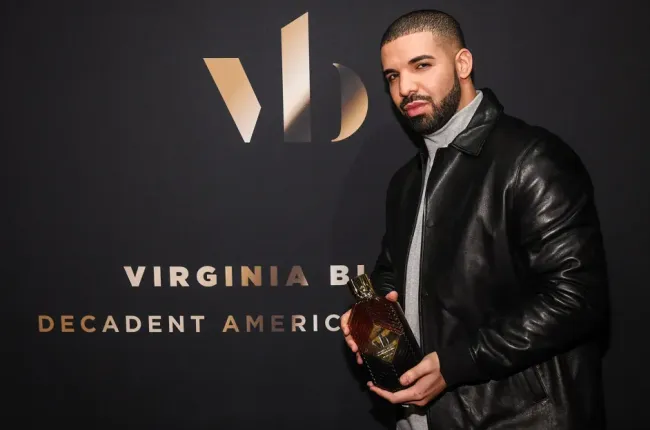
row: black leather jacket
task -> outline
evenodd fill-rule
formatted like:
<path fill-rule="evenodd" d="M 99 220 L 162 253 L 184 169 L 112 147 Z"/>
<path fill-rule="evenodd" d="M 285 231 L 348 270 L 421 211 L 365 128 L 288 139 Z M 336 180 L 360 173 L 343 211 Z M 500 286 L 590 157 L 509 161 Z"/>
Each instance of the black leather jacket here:
<path fill-rule="evenodd" d="M 604 249 L 590 177 L 577 155 L 555 135 L 505 114 L 498 100 L 489 89 L 482 89 L 485 96 L 468 126 L 447 148 L 439 149 L 428 181 L 422 243 L 420 302 L 421 345 L 425 354 L 437 351 L 448 390 L 427 406 L 430 429 L 593 429 L 605 427 L 601 382 L 601 343 L 608 310 L 608 281 Z M 427 153 L 426 148 L 394 174 L 387 192 L 386 229 L 380 253 L 371 277 L 382 294 L 397 289 L 402 305 L 406 262 L 421 192 Z"/>

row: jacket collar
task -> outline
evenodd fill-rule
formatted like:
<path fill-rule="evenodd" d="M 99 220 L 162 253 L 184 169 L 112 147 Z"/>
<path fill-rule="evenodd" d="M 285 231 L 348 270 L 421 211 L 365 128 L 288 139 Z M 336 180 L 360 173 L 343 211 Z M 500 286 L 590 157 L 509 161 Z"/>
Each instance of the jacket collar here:
<path fill-rule="evenodd" d="M 480 88 L 483 94 L 483 98 L 467 127 L 451 142 L 449 146 L 470 155 L 478 156 L 492 128 L 503 111 L 503 107 L 498 100 L 495 94 L 488 88 Z M 420 151 L 422 156 L 426 158 L 428 156 L 425 144 L 420 146 Z"/>

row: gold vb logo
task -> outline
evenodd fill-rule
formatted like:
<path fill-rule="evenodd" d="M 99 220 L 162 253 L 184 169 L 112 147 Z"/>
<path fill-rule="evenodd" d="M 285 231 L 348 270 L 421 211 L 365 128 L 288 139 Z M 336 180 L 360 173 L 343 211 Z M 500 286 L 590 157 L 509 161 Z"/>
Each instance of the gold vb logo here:
<path fill-rule="evenodd" d="M 311 140 L 309 36 L 308 13 L 306 13 L 281 29 L 283 105 L 284 135 L 286 142 L 307 142 Z M 261 110 L 261 106 L 239 58 L 204 58 L 205 63 L 244 141 L 249 144 Z M 341 84 L 341 122 L 339 134 L 331 142 L 337 142 L 347 138 L 357 131 L 364 121 L 368 110 L 368 96 L 364 85 L 356 73 L 341 64 L 333 63 L 339 73 Z"/>

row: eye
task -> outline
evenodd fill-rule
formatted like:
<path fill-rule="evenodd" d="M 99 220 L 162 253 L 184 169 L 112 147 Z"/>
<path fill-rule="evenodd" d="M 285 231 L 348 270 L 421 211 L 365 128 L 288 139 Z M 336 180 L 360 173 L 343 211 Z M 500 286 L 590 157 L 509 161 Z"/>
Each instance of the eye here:
<path fill-rule="evenodd" d="M 420 63 L 415 67 L 418 69 L 422 69 L 430 67 L 430 64 L 428 63 Z"/>
<path fill-rule="evenodd" d="M 386 80 L 387 78 L 388 82 L 390 82 L 397 78 L 397 75 L 395 74 L 390 74 L 386 76 Z"/>

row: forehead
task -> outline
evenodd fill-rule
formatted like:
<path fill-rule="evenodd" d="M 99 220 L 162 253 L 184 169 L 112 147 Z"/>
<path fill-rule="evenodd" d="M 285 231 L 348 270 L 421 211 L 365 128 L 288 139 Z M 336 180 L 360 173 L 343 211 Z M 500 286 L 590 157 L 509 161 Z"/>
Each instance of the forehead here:
<path fill-rule="evenodd" d="M 381 60 L 384 67 L 396 66 L 402 63 L 406 63 L 411 59 L 418 56 L 425 55 L 439 56 L 444 53 L 444 46 L 441 37 L 429 31 L 423 31 L 402 36 L 382 46 L 381 51 Z"/>

